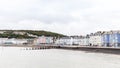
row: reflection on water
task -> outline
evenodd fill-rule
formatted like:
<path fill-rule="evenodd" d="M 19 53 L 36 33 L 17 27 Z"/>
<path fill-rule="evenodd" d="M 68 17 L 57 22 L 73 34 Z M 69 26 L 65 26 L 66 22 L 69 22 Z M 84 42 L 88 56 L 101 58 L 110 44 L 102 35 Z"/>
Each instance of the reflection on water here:
<path fill-rule="evenodd" d="M 0 68 L 120 68 L 120 56 L 118 55 L 105 54 L 99 53 L 88 53 L 80 51 L 63 50 L 52 49 L 44 50 L 24 50 L 24 48 L 16 47 L 0 47 Z"/>

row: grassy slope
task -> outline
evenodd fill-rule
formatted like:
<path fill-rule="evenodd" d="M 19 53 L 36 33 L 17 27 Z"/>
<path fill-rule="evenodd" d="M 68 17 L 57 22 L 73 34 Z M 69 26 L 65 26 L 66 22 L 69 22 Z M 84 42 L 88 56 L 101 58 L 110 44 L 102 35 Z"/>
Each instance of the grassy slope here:
<path fill-rule="evenodd" d="M 27 35 L 27 33 L 34 35 L 41 36 L 43 35 L 46 36 L 58 37 L 62 37 L 65 36 L 65 35 L 57 33 L 47 31 L 43 31 L 31 30 L 0 30 L 1 31 L 7 31 L 3 34 L 0 34 L 0 38 L 1 37 L 7 38 L 5 37 L 9 38 L 7 37 L 12 38 L 33 38 L 35 37 L 31 37 Z M 26 34 L 25 35 L 15 34 L 12 33 L 14 32 L 26 32 Z"/>

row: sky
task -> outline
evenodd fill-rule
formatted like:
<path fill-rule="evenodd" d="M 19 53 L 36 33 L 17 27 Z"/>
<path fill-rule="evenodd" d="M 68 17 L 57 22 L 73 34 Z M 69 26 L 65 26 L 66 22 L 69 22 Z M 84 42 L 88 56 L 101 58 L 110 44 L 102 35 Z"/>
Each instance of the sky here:
<path fill-rule="evenodd" d="M 120 1 L 118 0 L 0 0 L 0 29 L 25 30 L 43 30 L 48 31 L 55 32 L 67 35 L 83 35 L 88 34 L 92 32 L 101 31 L 120 30 L 120 24 L 119 26 L 120 20 Z"/>

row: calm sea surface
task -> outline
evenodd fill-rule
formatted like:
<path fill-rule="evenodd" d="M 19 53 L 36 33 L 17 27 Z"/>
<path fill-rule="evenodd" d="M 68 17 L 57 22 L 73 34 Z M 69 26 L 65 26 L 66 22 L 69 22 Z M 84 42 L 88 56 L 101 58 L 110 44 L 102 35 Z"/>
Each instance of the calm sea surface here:
<path fill-rule="evenodd" d="M 16 47 L 0 47 L 0 68 L 120 68 L 120 55 L 103 54 L 101 53 L 88 53 L 80 51 L 64 50 L 51 49 L 41 50 L 24 50 L 24 48 Z"/>

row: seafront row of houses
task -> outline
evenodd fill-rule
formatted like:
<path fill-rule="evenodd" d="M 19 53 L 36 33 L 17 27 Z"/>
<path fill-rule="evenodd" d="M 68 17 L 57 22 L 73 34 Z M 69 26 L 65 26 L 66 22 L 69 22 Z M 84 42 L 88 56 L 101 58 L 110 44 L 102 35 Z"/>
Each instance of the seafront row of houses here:
<path fill-rule="evenodd" d="M 40 36 L 33 39 L 21 39 L 9 38 L 11 39 L 7 38 L 0 38 L 0 45 L 24 45 L 28 44 L 37 45 L 46 44 L 50 44 L 62 46 L 91 46 L 106 47 L 120 47 L 120 31 L 102 31 L 104 32 L 99 31 L 98 32 L 89 34 L 85 36 L 74 36 L 60 37 L 56 38 L 52 37 L 48 36 L 50 37 L 44 36 Z"/>
<path fill-rule="evenodd" d="M 82 36 L 76 36 L 70 37 L 72 36 L 68 37 L 64 37 L 59 39 L 57 39 L 56 44 L 60 45 L 58 44 L 65 45 L 71 45 L 86 46 L 91 46 L 106 47 L 120 47 L 120 31 L 102 31 L 104 32 L 99 31 L 99 32 L 88 34 L 90 35 Z"/>
<path fill-rule="evenodd" d="M 47 44 L 53 44 L 54 42 L 53 37 L 39 36 L 41 37 L 37 37 L 33 39 L 23 39 L 9 38 L 0 38 L 0 45 L 34 45 Z"/>

